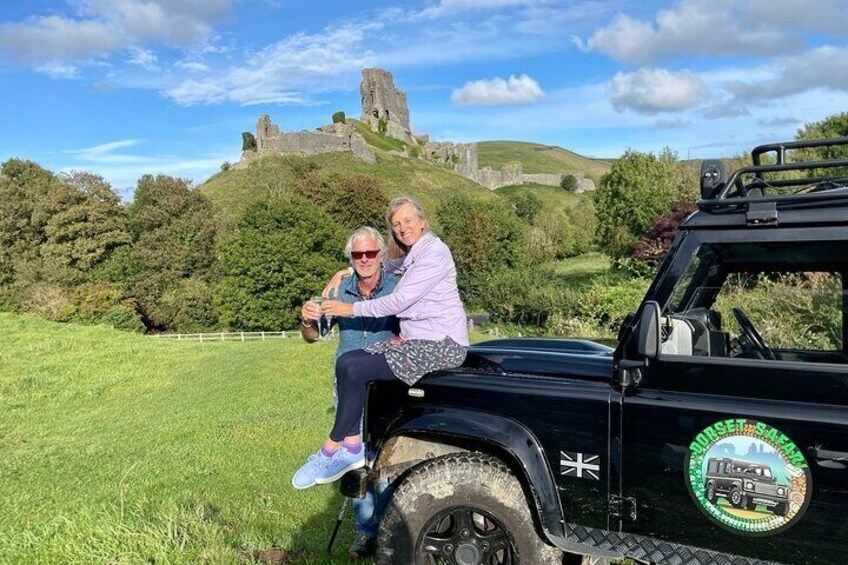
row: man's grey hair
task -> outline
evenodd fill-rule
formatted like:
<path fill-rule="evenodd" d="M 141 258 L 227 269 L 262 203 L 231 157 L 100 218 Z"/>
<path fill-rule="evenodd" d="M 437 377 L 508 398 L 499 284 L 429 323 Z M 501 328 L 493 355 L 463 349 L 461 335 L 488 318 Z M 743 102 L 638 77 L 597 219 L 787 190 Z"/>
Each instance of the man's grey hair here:
<path fill-rule="evenodd" d="M 353 245 L 356 241 L 371 237 L 377 241 L 380 253 L 379 257 L 381 260 L 385 257 L 388 248 L 385 240 L 381 233 L 373 228 L 368 226 L 364 226 L 359 228 L 350 235 L 345 246 L 344 253 L 347 258 L 352 261 L 351 254 Z"/>

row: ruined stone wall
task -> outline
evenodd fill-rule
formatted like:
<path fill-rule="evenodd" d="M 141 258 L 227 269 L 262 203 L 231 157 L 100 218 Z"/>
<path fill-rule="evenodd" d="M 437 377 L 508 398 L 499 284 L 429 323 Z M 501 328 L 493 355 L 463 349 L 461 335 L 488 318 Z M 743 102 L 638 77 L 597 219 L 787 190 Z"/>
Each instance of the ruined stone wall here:
<path fill-rule="evenodd" d="M 374 151 L 354 128 L 345 124 L 335 124 L 323 127 L 321 131 L 281 132 L 277 125 L 272 123 L 268 115 L 261 115 L 257 124 L 257 150 L 243 152 L 241 160 L 236 168 L 241 168 L 258 157 L 277 154 L 306 156 L 334 152 L 350 152 L 362 160 L 371 164 L 376 162 Z"/>
<path fill-rule="evenodd" d="M 478 182 L 478 148 L 476 143 L 467 144 L 448 142 L 429 142 L 424 145 L 423 151 L 425 159 L 444 165 L 450 165 L 459 174 L 464 177 Z"/>
<path fill-rule="evenodd" d="M 477 171 L 478 183 L 492 190 L 504 186 L 525 184 L 522 166 L 520 163 L 511 163 L 506 165 L 501 170 L 496 170 L 489 167 L 484 167 Z"/>

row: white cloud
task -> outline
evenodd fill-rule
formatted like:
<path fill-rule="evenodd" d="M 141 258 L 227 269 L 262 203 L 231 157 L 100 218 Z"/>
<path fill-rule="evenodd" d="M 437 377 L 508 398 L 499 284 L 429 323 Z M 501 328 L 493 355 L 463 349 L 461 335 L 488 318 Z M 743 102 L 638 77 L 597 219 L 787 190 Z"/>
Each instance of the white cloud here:
<path fill-rule="evenodd" d="M 209 71 L 209 66 L 202 62 L 198 61 L 192 61 L 188 60 L 186 61 L 179 61 L 174 64 L 174 67 L 181 70 L 193 73 L 200 73 L 204 72 Z"/>
<path fill-rule="evenodd" d="M 0 51 L 13 60 L 26 64 L 37 64 L 53 61 L 74 61 L 94 55 L 106 54 L 140 44 L 162 41 L 176 45 L 190 45 L 212 35 L 212 25 L 220 20 L 228 12 L 233 0 L 211 0 L 202 2 L 178 0 L 68 0 L 77 11 L 75 18 L 56 15 L 33 17 L 21 22 L 11 22 L 0 25 Z"/>
<path fill-rule="evenodd" d="M 346 88 L 357 83 L 361 69 L 372 64 L 373 56 L 365 47 L 365 35 L 378 28 L 378 24 L 365 25 L 349 25 L 326 29 L 319 33 L 311 35 L 299 33 L 266 47 L 243 63 L 226 70 L 214 72 L 205 77 L 185 80 L 164 93 L 181 105 L 211 104 L 229 102 L 245 105 L 265 103 L 292 104 L 315 104 L 310 94 Z"/>
<path fill-rule="evenodd" d="M 132 47 L 130 50 L 130 58 L 128 59 L 128 63 L 142 68 L 149 71 L 159 71 L 158 58 L 152 51 L 136 47 Z"/>
<path fill-rule="evenodd" d="M 635 19 L 619 13 L 609 25 L 597 31 L 585 42 L 578 42 L 585 49 L 602 53 L 618 61 L 634 64 L 644 64 L 688 54 L 711 55 L 741 54 L 746 55 L 771 55 L 795 51 L 805 43 L 794 24 L 776 16 L 765 17 L 753 8 L 763 3 L 756 0 L 683 0 L 672 8 L 659 11 L 654 22 Z M 828 4 L 832 0 L 809 0 L 813 6 Z M 841 11 L 837 18 L 844 18 Z"/>
<path fill-rule="evenodd" d="M 120 48 L 122 41 L 120 35 L 105 22 L 93 21 L 76 21 L 56 16 L 29 19 L 26 23 L 7 23 L 0 25 L 0 52 L 4 52 L 16 60 L 26 63 L 39 63 L 55 61 L 70 60 L 90 55 L 108 52 Z"/>
<path fill-rule="evenodd" d="M 609 85 L 609 96 L 614 108 L 620 112 L 629 109 L 639 113 L 648 114 L 679 111 L 697 106 L 709 96 L 709 90 L 702 80 L 691 72 L 686 71 L 675 73 L 662 69 L 643 68 L 633 73 L 616 73 Z"/>
<path fill-rule="evenodd" d="M 848 48 L 840 47 L 824 46 L 802 54 L 784 58 L 779 60 L 772 78 L 755 81 L 735 81 L 727 84 L 727 89 L 736 95 L 737 100 L 746 101 L 773 100 L 819 88 L 835 91 L 848 92 Z"/>
<path fill-rule="evenodd" d="M 549 3 L 549 0 L 439 0 L 436 4 L 428 7 L 414 15 L 414 17 L 431 19 L 440 18 L 448 16 L 454 16 L 461 13 L 473 11 L 498 10 L 509 8 L 525 6 L 538 5 Z"/>
<path fill-rule="evenodd" d="M 135 146 L 145 141 L 141 139 L 127 139 L 102 144 L 86 148 L 65 150 L 62 152 L 74 155 L 83 162 L 98 164 L 123 163 L 130 163 L 137 164 L 150 162 L 150 158 L 134 155 L 113 153 L 117 150 Z"/>
<path fill-rule="evenodd" d="M 461 88 L 454 91 L 451 97 L 452 102 L 460 106 L 483 105 L 508 105 L 532 103 L 544 98 L 544 93 L 537 81 L 523 73 L 520 77 L 511 76 L 505 80 L 499 77 L 468 82 Z"/>
<path fill-rule="evenodd" d="M 41 65 L 35 68 L 36 71 L 47 75 L 55 79 L 75 79 L 78 75 L 78 70 L 76 66 L 56 61 L 52 61 Z"/>

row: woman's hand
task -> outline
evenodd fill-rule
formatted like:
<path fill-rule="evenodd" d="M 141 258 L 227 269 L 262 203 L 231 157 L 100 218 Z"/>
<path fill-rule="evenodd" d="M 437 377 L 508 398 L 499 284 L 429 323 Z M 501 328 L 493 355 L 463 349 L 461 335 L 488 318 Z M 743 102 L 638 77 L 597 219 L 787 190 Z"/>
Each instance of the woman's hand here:
<path fill-rule="evenodd" d="M 338 296 L 338 290 L 343 278 L 353 275 L 351 268 L 346 268 L 335 273 L 327 284 L 321 295 L 327 298 L 333 298 Z"/>
<path fill-rule="evenodd" d="M 349 318 L 354 316 L 353 304 L 346 303 L 336 300 L 326 300 L 321 306 L 321 310 L 326 315 Z"/>

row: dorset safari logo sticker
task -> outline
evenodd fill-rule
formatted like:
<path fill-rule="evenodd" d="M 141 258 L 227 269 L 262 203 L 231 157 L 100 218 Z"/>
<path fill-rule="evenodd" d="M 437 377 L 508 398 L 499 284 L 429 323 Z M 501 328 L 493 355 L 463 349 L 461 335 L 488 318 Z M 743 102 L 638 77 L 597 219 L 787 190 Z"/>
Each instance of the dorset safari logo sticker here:
<path fill-rule="evenodd" d="M 792 526 L 800 519 L 807 507 L 812 491 L 811 472 L 803 454 L 789 437 L 765 423 L 748 419 L 727 419 L 710 425 L 697 435 L 689 446 L 686 463 L 688 490 L 700 508 L 712 521 L 734 532 L 755 536 L 775 534 Z"/>

